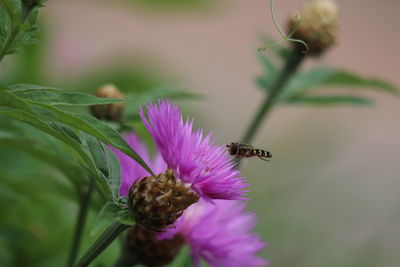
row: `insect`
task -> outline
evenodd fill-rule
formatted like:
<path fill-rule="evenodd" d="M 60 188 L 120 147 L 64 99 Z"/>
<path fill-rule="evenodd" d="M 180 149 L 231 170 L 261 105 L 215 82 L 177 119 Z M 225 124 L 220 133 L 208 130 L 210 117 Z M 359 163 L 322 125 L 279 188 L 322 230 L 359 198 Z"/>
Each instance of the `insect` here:
<path fill-rule="evenodd" d="M 248 144 L 235 142 L 233 142 L 229 145 L 225 145 L 228 147 L 228 151 L 232 156 L 236 156 L 237 158 L 252 157 L 256 156 L 257 157 L 265 161 L 270 161 L 267 159 L 272 158 L 272 156 L 271 152 L 265 150 L 259 149 L 257 149 L 252 146 Z"/>

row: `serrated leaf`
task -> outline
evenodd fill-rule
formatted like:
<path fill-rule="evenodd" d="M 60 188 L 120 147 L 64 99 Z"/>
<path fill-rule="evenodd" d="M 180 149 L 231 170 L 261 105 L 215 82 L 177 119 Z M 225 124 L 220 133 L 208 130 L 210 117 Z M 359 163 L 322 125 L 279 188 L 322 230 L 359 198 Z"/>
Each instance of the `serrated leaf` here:
<path fill-rule="evenodd" d="M 354 73 L 348 71 L 326 67 L 317 67 L 305 72 L 296 73 L 289 82 L 282 95 L 281 98 L 284 98 L 302 94 L 316 88 L 325 87 L 333 87 L 331 86 L 349 88 L 367 88 L 394 94 L 398 94 L 397 89 L 392 85 L 379 79 L 362 77 Z"/>
<path fill-rule="evenodd" d="M 82 93 L 59 91 L 44 91 L 31 91 L 15 92 L 15 95 L 22 98 L 46 104 L 55 105 L 74 105 L 85 106 L 101 104 L 107 104 L 121 102 L 123 101 L 120 99 L 115 99 L 101 98 L 91 95 Z"/>
<path fill-rule="evenodd" d="M 285 99 L 285 102 L 289 103 L 298 104 L 307 104 L 323 106 L 340 105 L 354 105 L 363 106 L 372 105 L 372 101 L 363 97 L 351 96 L 301 96 L 299 97 L 295 97 L 287 99 Z"/>

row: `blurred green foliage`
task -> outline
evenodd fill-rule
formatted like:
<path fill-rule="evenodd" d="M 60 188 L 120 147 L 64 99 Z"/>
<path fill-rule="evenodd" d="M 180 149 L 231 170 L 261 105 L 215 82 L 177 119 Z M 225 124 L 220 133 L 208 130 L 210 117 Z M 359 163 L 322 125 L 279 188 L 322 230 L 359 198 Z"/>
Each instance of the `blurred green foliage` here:
<path fill-rule="evenodd" d="M 394 95 L 399 95 L 397 88 L 391 84 L 378 78 L 363 77 L 353 71 L 321 65 L 305 71 L 299 71 L 288 81 L 279 97 L 280 103 L 295 104 L 308 104 L 320 106 L 345 105 L 363 106 L 372 104 L 372 101 L 365 97 L 358 94 L 365 90 L 373 90 Z M 276 43 L 272 38 L 263 36 L 264 41 L 271 44 L 269 47 L 272 55 L 268 56 L 263 52 L 257 52 L 257 56 L 264 72 L 256 80 L 256 84 L 269 95 L 279 74 L 279 63 L 277 59 L 281 61 L 285 61 L 290 53 L 290 50 L 282 46 L 276 47 Z M 343 94 L 341 89 L 346 89 L 349 94 Z"/>

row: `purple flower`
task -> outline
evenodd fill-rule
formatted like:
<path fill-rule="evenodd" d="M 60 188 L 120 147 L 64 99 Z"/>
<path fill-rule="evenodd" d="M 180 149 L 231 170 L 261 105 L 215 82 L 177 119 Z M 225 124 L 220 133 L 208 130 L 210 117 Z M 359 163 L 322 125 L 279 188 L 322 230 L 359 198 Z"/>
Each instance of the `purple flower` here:
<path fill-rule="evenodd" d="M 265 266 L 269 263 L 255 254 L 267 245 L 256 235 L 250 232 L 256 224 L 255 213 L 244 213 L 246 202 L 242 201 L 216 200 L 212 203 L 201 201 L 189 207 L 181 218 L 179 218 L 176 224 L 176 228 L 170 229 L 159 235 L 159 239 L 169 239 L 173 237 L 177 234 L 181 234 L 184 237 L 190 248 L 194 266 L 200 266 L 200 260 L 203 259 L 211 266 L 220 267 L 242 267 Z"/>
<path fill-rule="evenodd" d="M 230 200 L 217 200 L 211 201 L 200 200 L 199 202 L 191 205 L 175 223 L 175 228 L 165 229 L 165 233 L 159 234 L 159 239 L 170 239 L 179 234 L 184 237 L 191 250 L 191 256 L 195 266 L 199 266 L 201 258 L 212 266 L 233 267 L 241 267 L 264 266 L 268 264 L 265 260 L 256 256 L 256 253 L 266 246 L 257 235 L 253 234 L 251 231 L 256 224 L 255 213 L 244 213 L 246 201 Z M 120 191 L 121 195 L 126 195 L 131 184 L 142 178 L 151 175 L 135 161 L 123 153 L 117 150 L 112 148 L 119 160 L 121 166 L 122 178 Z M 165 171 L 167 165 L 159 152 L 152 161 L 146 147 L 133 132 L 124 137 L 128 143 L 149 165 L 155 173 Z"/>
<path fill-rule="evenodd" d="M 152 136 L 156 144 L 158 150 L 169 168 L 173 169 L 178 178 L 193 189 L 201 197 L 208 199 L 242 199 L 245 192 L 244 187 L 246 187 L 244 179 L 234 167 L 234 165 L 226 150 L 225 146 L 216 146 L 210 134 L 203 136 L 202 130 L 193 130 L 193 120 L 188 120 L 184 121 L 177 105 L 168 100 L 158 100 L 158 104 L 150 104 L 146 105 L 149 120 L 147 120 L 142 109 L 139 112 L 145 126 Z"/>

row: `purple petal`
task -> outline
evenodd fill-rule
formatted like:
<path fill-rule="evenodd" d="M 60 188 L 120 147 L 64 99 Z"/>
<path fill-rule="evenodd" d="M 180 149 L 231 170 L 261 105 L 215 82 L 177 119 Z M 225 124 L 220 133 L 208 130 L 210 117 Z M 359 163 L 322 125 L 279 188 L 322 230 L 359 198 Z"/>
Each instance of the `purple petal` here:
<path fill-rule="evenodd" d="M 256 223 L 256 218 L 254 214 L 244 212 L 246 202 L 238 201 L 215 200 L 213 205 L 205 201 L 194 204 L 186 210 L 179 224 L 179 229 L 170 229 L 158 237 L 162 238 L 170 238 L 178 232 L 184 236 L 190 247 L 193 263 L 196 267 L 202 258 L 211 266 L 238 267 L 267 266 L 267 261 L 255 255 L 267 245 L 259 239 L 259 237 L 251 232 Z"/>
<path fill-rule="evenodd" d="M 181 180 L 191 185 L 194 190 L 202 197 L 210 199 L 242 199 L 245 192 L 244 188 L 246 184 L 238 171 L 234 169 L 234 165 L 224 146 L 216 146 L 210 134 L 204 137 L 201 130 L 197 130 L 193 131 L 193 121 L 183 121 L 179 108 L 176 104 L 172 104 L 170 100 L 158 100 L 158 104 L 149 104 L 146 106 L 149 119 L 147 122 L 143 110 L 140 110 L 140 115 L 145 126 L 152 136 L 158 149 L 168 166 L 173 169 Z"/>

